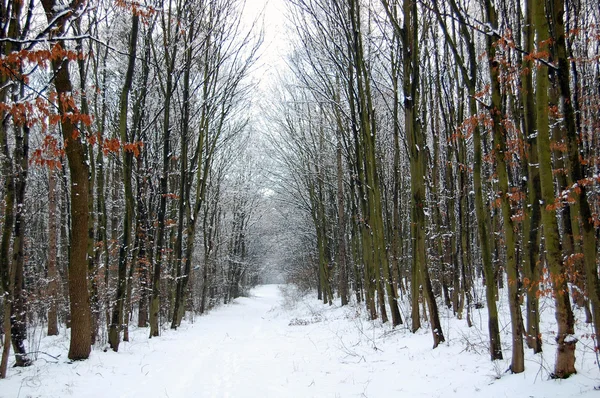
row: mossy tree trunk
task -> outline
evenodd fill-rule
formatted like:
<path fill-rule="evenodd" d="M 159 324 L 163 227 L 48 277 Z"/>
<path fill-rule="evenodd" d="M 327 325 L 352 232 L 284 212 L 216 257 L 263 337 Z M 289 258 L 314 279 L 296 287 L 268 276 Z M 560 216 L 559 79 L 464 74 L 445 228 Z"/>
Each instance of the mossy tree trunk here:
<path fill-rule="evenodd" d="M 367 217 L 367 227 L 369 231 L 370 245 L 363 248 L 363 253 L 367 255 L 366 267 L 371 267 L 377 291 L 380 315 L 383 322 L 387 322 L 384 285 L 387 292 L 387 300 L 392 316 L 392 325 L 399 325 L 401 321 L 396 295 L 395 287 L 391 285 L 389 261 L 383 218 L 383 208 L 379 172 L 377 168 L 376 147 L 377 130 L 371 90 L 370 73 L 364 56 L 363 39 L 361 32 L 361 11 L 359 3 L 352 0 L 349 5 L 350 24 L 353 32 L 352 43 L 352 56 L 356 78 L 359 120 L 363 154 L 364 170 L 364 180 L 361 185 L 365 191 L 366 200 L 364 204 L 365 217 Z"/>
<path fill-rule="evenodd" d="M 546 259 L 550 274 L 555 303 L 555 311 L 557 323 L 557 353 L 553 376 L 560 378 L 565 378 L 576 372 L 575 367 L 575 352 L 576 340 L 573 335 L 574 331 L 574 318 L 572 313 L 564 268 L 556 210 L 552 164 L 548 112 L 548 89 L 549 85 L 548 68 L 545 63 L 539 62 L 536 77 L 536 120 L 538 135 L 538 152 L 540 168 L 540 180 L 542 201 L 541 214 L 546 252 Z M 549 55 L 549 29 L 544 4 L 536 2 L 533 8 L 533 22 L 537 35 L 537 53 L 543 56 Z"/>
<path fill-rule="evenodd" d="M 526 337 L 527 345 L 536 353 L 542 352 L 542 341 L 541 337 L 538 293 L 540 280 L 542 273 L 539 247 L 540 243 L 540 235 L 539 231 L 541 218 L 541 210 L 540 206 L 541 194 L 537 141 L 537 134 L 535 104 L 535 94 L 533 90 L 533 60 L 526 56 L 522 62 L 521 90 L 523 109 L 523 130 L 524 140 L 527 144 L 525 157 L 527 174 L 527 198 L 524 210 L 523 231 L 523 242 L 524 256 L 523 270 L 524 280 L 523 286 L 526 291 L 527 303 L 527 316 Z M 525 22 L 523 30 L 525 52 L 531 53 L 534 48 L 534 29 L 532 22 L 533 0 L 525 0 Z"/>
<path fill-rule="evenodd" d="M 404 0 L 402 6 L 404 22 L 401 36 L 403 43 L 403 85 L 405 130 L 408 142 L 411 180 L 411 215 L 413 250 L 413 281 L 412 293 L 413 319 L 412 331 L 416 331 L 420 321 L 414 307 L 418 307 L 418 286 L 422 286 L 424 295 L 429 309 L 430 323 L 432 331 L 434 348 L 445 341 L 439 317 L 437 305 L 433 291 L 428 269 L 426 241 L 426 221 L 425 217 L 426 197 L 425 187 L 427 163 L 425 134 L 422 130 L 418 109 L 420 98 L 419 90 L 420 70 L 419 66 L 420 60 L 418 28 L 418 11 L 416 1 Z"/>
<path fill-rule="evenodd" d="M 598 277 L 597 258 L 597 240 L 593 212 L 588 197 L 588 189 L 585 183 L 585 172 L 581 152 L 581 138 L 578 131 L 574 103 L 571 93 L 569 61 L 569 55 L 567 51 L 565 25 L 565 0 L 552 0 L 547 11 L 549 15 L 551 35 L 553 45 L 551 49 L 557 65 L 556 72 L 561 95 L 566 133 L 566 138 L 568 157 L 568 166 L 573 184 L 577 184 L 572 193 L 573 200 L 572 209 L 575 217 L 579 218 L 583 250 L 586 280 L 586 287 L 591 303 L 594 327 L 597 336 L 600 335 L 600 281 Z M 600 348 L 600 339 L 596 339 L 596 346 Z"/>
<path fill-rule="evenodd" d="M 492 123 L 494 145 L 493 154 L 496 166 L 496 173 L 498 177 L 499 200 L 501 205 L 506 249 L 506 268 L 508 279 L 508 288 L 512 333 L 512 349 L 511 372 L 516 373 L 524 372 L 523 332 L 522 317 L 519 302 L 519 274 L 516 253 L 516 235 L 514 226 L 509 187 L 509 182 L 507 158 L 507 132 L 504 126 L 504 120 L 503 102 L 500 81 L 500 65 L 496 58 L 496 45 L 494 36 L 489 31 L 486 40 L 486 46 L 491 86 L 491 104 L 489 109 Z M 498 28 L 498 19 L 496 10 L 491 0 L 485 0 L 487 22 L 494 31 Z"/>

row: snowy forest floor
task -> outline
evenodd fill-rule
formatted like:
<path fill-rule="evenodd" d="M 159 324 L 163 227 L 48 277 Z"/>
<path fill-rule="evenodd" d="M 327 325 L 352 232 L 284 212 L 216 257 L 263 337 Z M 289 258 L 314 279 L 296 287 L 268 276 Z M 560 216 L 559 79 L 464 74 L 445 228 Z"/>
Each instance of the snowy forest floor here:
<path fill-rule="evenodd" d="M 192 323 L 186 323 L 177 331 L 165 330 L 160 338 L 147 339 L 147 329 L 132 329 L 129 343 L 122 343 L 119 353 L 94 349 L 89 360 L 72 363 L 67 362 L 68 339 L 64 332 L 61 336 L 44 338 L 39 341 L 39 350 L 58 358 L 39 353 L 34 365 L 28 368 L 9 368 L 8 379 L 0 381 L 0 397 L 212 397 L 464 397 L 475 396 L 500 397 L 599 397 L 594 387 L 600 385 L 600 373 L 590 339 L 584 336 L 591 331 L 588 325 L 578 324 L 579 338 L 576 365 L 579 373 L 568 380 L 549 380 L 554 360 L 553 328 L 555 324 L 550 298 L 542 298 L 542 325 L 545 352 L 540 355 L 526 354 L 526 372 L 515 376 L 506 371 L 510 363 L 510 328 L 507 305 L 500 305 L 502 336 L 505 360 L 490 362 L 487 350 L 486 319 L 485 309 L 473 309 L 474 327 L 468 328 L 465 320 L 456 320 L 448 309 L 441 310 L 446 342 L 433 351 L 430 331 L 425 328 L 412 335 L 404 325 L 394 329 L 377 321 L 368 321 L 363 306 L 326 306 L 312 296 L 302 296 L 291 286 L 265 285 L 252 290 L 250 297 L 237 299 L 234 303 L 216 309 Z"/>

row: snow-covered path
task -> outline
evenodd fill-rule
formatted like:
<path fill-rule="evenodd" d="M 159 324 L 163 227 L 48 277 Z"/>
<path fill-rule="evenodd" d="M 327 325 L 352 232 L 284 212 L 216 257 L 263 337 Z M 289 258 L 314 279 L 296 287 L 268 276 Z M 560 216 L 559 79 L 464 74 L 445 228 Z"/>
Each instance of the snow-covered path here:
<path fill-rule="evenodd" d="M 216 309 L 206 316 L 197 318 L 195 325 L 185 324 L 177 331 L 165 331 L 161 337 L 148 340 L 145 329 L 132 334 L 131 343 L 122 343 L 119 353 L 93 351 L 90 360 L 68 364 L 61 361 L 16 371 L 24 373 L 0 382 L 0 397 L 12 397 L 15 390 L 20 397 L 47 397 L 51 396 L 98 397 L 260 397 L 307 396 L 306 392 L 294 391 L 298 387 L 308 387 L 311 381 L 305 377 L 288 377 L 302 368 L 307 356 L 315 353 L 297 353 L 297 343 L 287 333 L 289 320 L 272 314 L 279 308 L 281 293 L 275 284 L 255 288 L 250 298 L 238 298 L 233 304 Z M 65 338 L 58 337 L 56 343 L 64 349 L 68 343 Z M 289 385 L 293 379 L 295 386 Z"/>
<path fill-rule="evenodd" d="M 285 378 L 292 372 L 296 355 L 296 346 L 290 336 L 285 335 L 289 325 L 285 319 L 269 316 L 279 307 L 280 293 L 276 286 L 270 285 L 254 290 L 252 298 L 240 298 L 233 304 L 215 311 L 207 317 L 199 318 L 193 328 L 171 336 L 174 340 L 166 341 L 144 357 L 140 365 L 140 371 L 146 375 L 140 385 L 130 385 L 122 395 L 126 397 L 152 396 L 179 397 L 276 397 L 287 396 L 289 389 Z"/>
<path fill-rule="evenodd" d="M 333 369 L 326 364 L 331 361 L 328 351 L 331 343 L 310 335 L 315 325 L 290 326 L 290 316 L 282 316 L 281 293 L 276 285 L 266 285 L 253 290 L 250 298 L 239 298 L 232 304 L 217 309 L 206 316 L 197 318 L 195 324 L 185 324 L 177 331 L 165 331 L 160 338 L 147 339 L 147 329 L 133 332 L 129 343 L 122 343 L 119 353 L 94 351 L 88 361 L 66 363 L 64 358 L 68 342 L 64 336 L 57 337 L 54 345 L 58 352 L 62 352 L 62 359 L 57 363 L 38 362 L 35 367 L 24 369 L 11 369 L 8 380 L 0 381 L 0 397 L 62 397 L 66 396 L 85 397 L 283 397 L 340 396 L 339 391 L 348 392 L 348 388 L 336 384 L 353 381 L 346 376 L 341 381 L 327 380 Z M 360 385 L 357 392 L 363 392 L 367 385 Z"/>
<path fill-rule="evenodd" d="M 360 307 L 329 307 L 312 298 L 303 298 L 297 306 L 285 306 L 280 287 L 269 285 L 255 288 L 249 298 L 239 298 L 232 304 L 218 308 L 175 331 L 167 330 L 158 338 L 148 339 L 146 329 L 132 330 L 130 343 L 122 343 L 119 353 L 94 350 L 89 360 L 73 363 L 66 362 L 68 339 L 64 335 L 41 340 L 40 350 L 60 356 L 58 362 L 41 354 L 34 367 L 9 370 L 9 379 L 0 381 L 0 397 L 207 397 L 439 397 L 489 396 L 494 397 L 561 397 L 598 396 L 593 387 L 599 383 L 592 355 L 582 350 L 578 355 L 578 375 L 566 381 L 548 381 L 548 374 L 553 358 L 551 346 L 546 345 L 550 353 L 539 355 L 528 354 L 526 373 L 519 375 L 504 373 L 509 361 L 490 362 L 486 353 L 486 336 L 482 334 L 485 313 L 475 314 L 479 328 L 467 328 L 449 314 L 444 318 L 447 343 L 432 351 L 430 333 L 425 329 L 414 335 L 403 327 L 392 329 L 386 325 L 369 322 Z M 505 356 L 511 352 L 505 348 Z"/>

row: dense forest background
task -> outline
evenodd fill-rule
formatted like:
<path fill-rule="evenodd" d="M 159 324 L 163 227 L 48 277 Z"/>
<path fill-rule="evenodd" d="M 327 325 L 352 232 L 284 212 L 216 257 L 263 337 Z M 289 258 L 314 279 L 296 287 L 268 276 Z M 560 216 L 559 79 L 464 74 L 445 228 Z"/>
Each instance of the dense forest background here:
<path fill-rule="evenodd" d="M 257 82 L 262 40 L 261 17 L 246 17 L 253 5 L 239 0 L 177 0 L 162 2 L 2 0 L 0 4 L 1 219 L 0 272 L 2 290 L 3 352 L 0 376 L 5 377 L 12 344 L 16 366 L 29 366 L 28 333 L 42 325 L 50 336 L 70 327 L 70 360 L 88 359 L 92 345 L 118 350 L 132 322 L 156 338 L 164 327 L 178 328 L 183 320 L 239 296 L 249 287 L 269 280 L 277 267 L 291 284 L 316 291 L 325 304 L 359 302 L 373 320 L 431 330 L 434 348 L 445 339 L 438 308 L 444 305 L 471 327 L 471 310 L 486 306 L 490 359 L 503 358 L 496 302 L 507 296 L 511 321 L 511 368 L 515 374 L 524 371 L 524 349 L 543 351 L 538 309 L 540 296 L 553 297 L 556 319 L 556 357 L 552 376 L 563 379 L 576 372 L 574 355 L 579 336 L 574 335 L 575 322 L 589 322 L 595 332 L 600 330 L 600 285 L 598 277 L 600 78 L 600 8 L 595 0 L 431 0 L 292 0 L 282 3 L 288 25 L 285 62 L 266 86 Z M 575 319 L 573 308 L 583 308 L 587 319 Z M 581 343 L 597 347 L 596 332 Z"/>

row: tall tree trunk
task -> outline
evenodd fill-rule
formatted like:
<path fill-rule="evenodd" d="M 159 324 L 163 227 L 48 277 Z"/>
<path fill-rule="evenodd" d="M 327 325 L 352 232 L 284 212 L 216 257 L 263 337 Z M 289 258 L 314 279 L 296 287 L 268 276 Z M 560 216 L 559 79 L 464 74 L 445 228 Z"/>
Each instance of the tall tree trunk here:
<path fill-rule="evenodd" d="M 367 259 L 366 266 L 372 269 L 378 297 L 379 307 L 382 321 L 387 322 L 387 313 L 385 302 L 384 283 L 387 291 L 387 299 L 391 314 L 393 326 L 401 323 L 400 315 L 395 290 L 390 284 L 389 265 L 389 260 L 383 220 L 383 210 L 379 174 L 375 152 L 377 132 L 371 90 L 370 75 L 363 52 L 363 41 L 361 31 L 361 12 L 359 3 L 352 0 L 349 4 L 350 19 L 353 35 L 352 41 L 353 45 L 352 54 L 356 76 L 356 84 L 358 91 L 358 110 L 362 143 L 364 170 L 362 187 L 366 198 L 364 215 L 367 219 L 370 245 L 362 248 Z"/>
<path fill-rule="evenodd" d="M 570 85 L 569 55 L 567 51 L 565 34 L 565 0 L 552 0 L 548 12 L 550 19 L 550 25 L 553 55 L 556 59 L 558 83 L 561 95 L 566 132 L 566 138 L 568 154 L 568 164 L 572 182 L 577 185 L 572 194 L 574 201 L 572 208 L 574 215 L 580 218 L 586 280 L 586 286 L 591 303 L 594 327 L 597 336 L 600 335 L 600 281 L 598 277 L 597 258 L 597 246 L 596 231 L 592 209 L 589 202 L 587 193 L 588 189 L 585 183 L 585 173 L 580 152 L 580 138 L 577 127 L 577 122 Z M 600 339 L 596 339 L 596 346 L 600 349 Z"/>
<path fill-rule="evenodd" d="M 24 283 L 24 251 L 25 230 L 24 226 L 25 196 L 28 168 L 29 127 L 26 123 L 20 122 L 14 115 L 2 113 L 2 124 L 0 132 L 0 143 L 4 158 L 2 170 L 5 177 L 5 216 L 0 253 L 0 278 L 2 282 L 2 290 L 4 294 L 6 343 L 4 348 L 2 362 L 0 366 L 0 379 L 5 377 L 9 351 L 8 341 L 11 341 L 15 352 L 15 366 L 27 366 L 31 364 L 24 345 L 26 338 L 26 317 Z M 7 33 L 9 38 L 20 38 L 22 33 L 20 24 L 23 3 L 13 3 Z M 12 102 L 17 103 L 24 98 L 24 83 L 17 80 L 12 88 Z M 11 87 L 6 86 L 10 73 L 2 72 L 0 76 L 2 99 L 0 103 L 4 105 Z M 14 132 L 14 158 L 11 159 L 8 138 L 8 119 L 13 116 L 12 128 Z M 7 55 L 21 50 L 21 45 L 16 42 L 4 44 L 4 53 Z M 22 74 L 22 67 L 16 64 L 12 64 L 16 76 Z M 9 250 L 12 231 L 12 261 L 9 261 Z"/>
<path fill-rule="evenodd" d="M 150 337 L 155 337 L 159 335 L 159 324 L 161 273 L 162 266 L 165 259 L 164 246 L 166 208 L 168 193 L 168 180 L 171 162 L 171 151 L 170 147 L 171 135 L 170 115 L 174 81 L 174 74 L 177 50 L 177 43 L 172 43 L 170 39 L 172 19 L 173 18 L 172 11 L 169 4 L 169 9 L 165 10 L 162 22 L 164 33 L 170 37 L 165 38 L 166 76 L 166 80 L 164 91 L 163 140 L 163 164 L 159 190 L 160 198 L 160 202 L 158 212 L 158 226 L 152 283 L 152 293 L 150 305 Z M 172 44 L 170 48 L 166 48 L 168 44 Z M 164 21 L 166 16 L 169 21 Z"/>
<path fill-rule="evenodd" d="M 440 343 L 445 341 L 438 312 L 437 304 L 433 292 L 428 267 L 425 237 L 426 233 L 425 207 L 426 203 L 425 181 L 426 177 L 426 140 L 421 128 L 417 105 L 420 101 L 419 90 L 419 82 L 420 72 L 419 68 L 418 23 L 417 3 L 409 0 L 403 0 L 404 25 L 403 30 L 403 71 L 404 79 L 403 83 L 405 118 L 405 129 L 408 141 L 410 156 L 412 208 L 411 220 L 412 224 L 413 254 L 413 275 L 418 278 L 411 283 L 423 286 L 423 292 L 429 308 L 430 321 L 433 338 L 433 347 L 436 348 Z M 418 288 L 413 286 L 412 290 L 413 294 L 413 313 L 418 303 L 415 299 L 414 295 L 418 293 Z M 416 332 L 419 321 L 413 317 L 412 330 Z"/>
<path fill-rule="evenodd" d="M 348 85 L 347 89 L 351 119 L 351 128 L 354 145 L 354 167 L 356 176 L 353 180 L 356 191 L 356 199 L 358 203 L 355 207 L 355 220 L 359 225 L 360 237 L 357 241 L 361 256 L 360 259 L 363 267 L 364 295 L 366 307 L 372 320 L 376 319 L 378 315 L 375 303 L 376 279 L 372 265 L 372 240 L 367 221 L 368 213 L 367 196 L 365 178 L 365 167 L 364 144 L 360 134 L 363 129 L 360 106 L 359 100 L 355 93 L 361 84 L 355 72 L 355 66 L 351 60 L 347 67 Z M 357 46 L 355 42 L 358 32 L 355 28 L 347 37 L 347 54 L 354 55 Z M 349 17 L 354 25 L 356 25 L 353 7 L 349 12 Z M 350 5 L 355 6 L 354 0 Z"/>
<path fill-rule="evenodd" d="M 538 152 L 540 168 L 540 175 L 541 195 L 543 202 L 541 216 L 544 234 L 546 251 L 546 258 L 553 288 L 557 326 L 557 354 L 553 376 L 560 378 L 565 378 L 576 372 L 575 367 L 575 352 L 576 340 L 573 335 L 574 331 L 574 319 L 570 304 L 564 269 L 556 211 L 551 154 L 548 112 L 548 67 L 540 62 L 536 76 L 536 120 L 538 135 Z M 538 45 L 537 54 L 549 54 L 550 47 L 548 43 L 549 33 L 545 10 L 543 3 L 535 3 L 533 10 L 533 21 L 537 35 Z"/>
<path fill-rule="evenodd" d="M 190 215 L 190 202 L 191 178 L 193 174 L 188 170 L 188 148 L 190 116 L 190 71 L 192 67 L 192 43 L 194 36 L 194 23 L 192 22 L 186 34 L 185 41 L 186 46 L 183 85 L 183 95 L 182 99 L 183 107 L 181 125 L 181 153 L 179 201 L 177 235 L 174 251 L 177 277 L 176 293 L 172 323 L 170 328 L 175 329 L 180 325 L 185 312 L 186 282 L 184 280 L 184 275 L 188 276 L 190 268 L 191 257 L 183 256 L 184 222 L 184 215 L 189 219 Z M 193 243 L 187 241 L 188 245 Z M 196 238 L 193 235 L 191 239 Z M 190 228 L 189 224 L 186 228 Z"/>
<path fill-rule="evenodd" d="M 151 264 L 148 257 L 151 252 L 148 252 L 147 248 L 150 247 L 148 240 L 148 211 L 144 202 L 146 194 L 146 176 L 139 175 L 144 172 L 143 167 L 143 159 L 144 153 L 138 159 L 137 176 L 137 215 L 138 219 L 136 232 L 138 241 L 138 253 L 137 260 L 140 297 L 138 305 L 138 327 L 148 327 L 148 300 L 150 288 L 149 285 L 149 264 Z"/>
<path fill-rule="evenodd" d="M 348 305 L 348 280 L 347 271 L 346 238 L 346 219 L 344 195 L 343 178 L 342 149 L 341 138 L 339 137 L 342 133 L 338 131 L 337 145 L 336 150 L 336 164 L 337 192 L 336 192 L 338 220 L 337 226 L 338 230 L 337 240 L 338 246 L 337 258 L 338 272 L 338 291 L 341 301 L 341 306 Z M 338 123 L 338 130 L 341 128 Z"/>
<path fill-rule="evenodd" d="M 391 57 L 391 72 L 393 96 L 392 116 L 393 120 L 393 178 L 392 211 L 392 228 L 391 250 L 390 257 L 394 275 L 394 288 L 396 289 L 403 284 L 402 280 L 401 263 L 400 259 L 402 250 L 402 224 L 404 220 L 401 219 L 401 183 L 402 181 L 400 137 L 400 93 L 399 80 L 401 72 L 401 65 L 397 51 L 392 50 Z M 395 33 L 393 48 L 400 48 L 400 38 Z"/>
<path fill-rule="evenodd" d="M 589 303 L 589 296 L 585 285 L 585 269 L 583 255 L 581 240 L 582 236 L 579 217 L 577 210 L 577 203 L 575 207 L 561 205 L 559 219 L 559 229 L 561 233 L 561 242 L 563 257 L 567 268 L 571 268 L 570 272 L 572 297 L 575 304 L 585 309 L 586 315 L 586 322 L 591 323 L 592 319 Z M 556 111 L 550 113 L 551 138 L 553 153 L 553 167 L 558 188 L 558 192 L 568 192 L 574 185 L 569 169 L 568 149 L 565 137 L 565 130 L 562 121 L 562 116 L 559 112 L 561 99 L 557 76 L 554 71 L 549 71 L 551 85 L 549 91 L 549 108 Z"/>
<path fill-rule="evenodd" d="M 24 267 L 25 219 L 25 194 L 29 160 L 28 156 L 29 142 L 29 126 L 15 126 L 15 154 L 14 158 L 15 164 L 15 201 L 16 209 L 14 217 L 14 227 L 12 259 L 13 286 L 11 307 L 11 337 L 15 354 L 15 365 L 19 367 L 30 365 L 32 361 L 28 358 L 24 342 L 27 338 L 26 319 Z"/>
<path fill-rule="evenodd" d="M 533 89 L 533 61 L 526 57 L 522 63 L 523 71 L 521 79 L 522 91 L 524 139 L 527 144 L 526 160 L 527 180 L 527 202 L 524 210 L 523 233 L 523 243 L 524 255 L 523 274 L 528 281 L 523 284 L 526 291 L 527 301 L 527 319 L 526 340 L 529 347 L 533 349 L 534 353 L 542 352 L 542 343 L 540 327 L 539 302 L 538 295 L 541 272 L 539 247 L 540 241 L 540 232 L 539 234 L 541 211 L 540 205 L 541 195 L 537 141 L 537 133 L 535 107 L 535 95 Z M 525 23 L 523 28 L 524 34 L 525 50 L 529 53 L 533 52 L 534 46 L 534 29 L 532 22 L 533 0 L 525 0 Z"/>
<path fill-rule="evenodd" d="M 4 213 L 3 211 L 2 235 L 0 242 L 0 279 L 3 297 L 4 325 L 5 337 L 0 365 L 0 378 L 5 378 L 8 364 L 11 341 L 11 326 L 10 322 L 11 316 L 12 289 L 13 283 L 10 258 L 10 246 L 14 223 L 14 204 L 15 196 L 13 162 L 9 147 L 8 138 L 9 119 L 5 110 L 0 110 L 0 144 L 2 152 L 2 173 L 4 177 L 3 198 Z M 8 90 L 0 90 L 0 103 L 5 103 L 8 97 Z M 0 73 L 0 87 L 4 87 L 8 79 L 3 73 Z M 10 50 L 11 43 L 7 42 L 5 51 L 8 53 Z"/>
<path fill-rule="evenodd" d="M 57 267 L 58 233 L 58 215 L 57 172 L 54 167 L 49 167 L 48 172 L 49 188 L 48 207 L 48 264 L 47 268 L 48 276 L 48 294 L 49 302 L 47 336 L 59 335 L 58 324 L 58 312 L 57 305 L 59 289 L 59 276 Z"/>
<path fill-rule="evenodd" d="M 61 288 L 62 294 L 62 300 L 65 304 L 63 311 L 64 322 L 68 330 L 71 326 L 71 321 L 70 312 L 67 307 L 69 306 L 69 285 L 68 267 L 70 263 L 70 259 L 71 227 L 72 216 L 71 212 L 68 175 L 67 170 L 67 161 L 65 157 L 61 155 L 60 160 L 60 188 L 61 192 L 60 209 L 60 253 L 59 272 L 62 284 Z"/>
<path fill-rule="evenodd" d="M 83 139 L 71 119 L 63 117 L 61 121 L 62 134 L 66 144 L 66 153 L 69 164 L 71 180 L 71 207 L 72 221 L 70 230 L 71 240 L 69 260 L 69 295 L 71 310 L 71 337 L 68 357 L 72 360 L 88 359 L 90 353 L 91 337 L 90 307 L 87 274 L 88 266 L 87 260 L 88 244 L 88 223 L 89 167 L 85 157 L 87 153 Z M 54 75 L 54 83 L 59 99 L 65 99 L 59 101 L 59 111 L 61 115 L 74 114 L 74 110 L 66 99 L 70 98 L 73 91 L 69 70 L 69 59 L 52 59 L 52 64 Z M 65 13 L 63 7 L 57 7 L 56 0 L 42 0 L 48 23 L 53 23 L 57 28 L 57 33 L 64 34 L 69 16 L 74 13 Z M 72 10 L 77 9 L 80 4 L 76 2 L 69 4 Z"/>
<path fill-rule="evenodd" d="M 106 201 L 106 178 L 108 174 L 105 165 L 104 151 L 98 149 L 95 162 L 96 170 L 96 203 L 95 210 L 97 217 L 97 224 L 95 240 L 96 246 L 94 254 L 94 267 L 96 275 L 93 276 L 99 281 L 101 280 L 100 271 L 104 269 L 105 283 L 104 288 L 105 294 L 108 290 L 108 272 L 110 265 L 110 256 L 108 236 L 108 215 Z M 103 133 L 106 128 L 106 122 L 108 110 L 108 105 L 106 99 L 106 90 L 101 90 L 96 97 L 94 102 L 98 133 L 98 141 L 103 141 Z M 106 87 L 107 81 L 107 69 L 108 47 L 106 47 L 102 57 L 102 71 L 101 78 L 98 74 L 98 67 L 94 69 L 95 85 L 101 87 Z M 95 327 L 99 327 L 102 311 L 102 304 L 99 290 L 96 297 L 91 304 L 91 309 L 96 321 Z"/>
<path fill-rule="evenodd" d="M 125 189 L 125 211 L 123 223 L 123 234 L 119 252 L 117 294 L 113 309 L 109 331 L 109 343 L 114 352 L 118 351 L 120 340 L 120 334 L 123 323 L 124 303 L 127 290 L 127 266 L 132 245 L 131 232 L 133 222 L 134 202 L 132 184 L 132 174 L 134 153 L 133 149 L 128 149 L 126 145 L 136 145 L 134 142 L 135 138 L 132 134 L 128 134 L 128 120 L 129 96 L 132 86 L 137 49 L 137 40 L 139 25 L 139 15 L 135 13 L 132 17 L 132 24 L 130 36 L 128 66 L 120 99 L 119 132 L 123 155 L 123 181 Z"/>
<path fill-rule="evenodd" d="M 96 175 L 96 166 L 94 160 L 94 153 L 92 145 L 87 145 L 87 159 L 89 172 L 88 193 L 88 239 L 87 244 L 88 278 L 90 282 L 90 300 L 91 344 L 93 345 L 96 341 L 99 328 L 99 311 L 94 310 L 99 307 L 98 298 L 99 294 L 96 276 L 97 271 L 96 264 L 94 260 L 95 242 L 94 243 L 95 233 L 94 190 Z M 87 69 L 85 57 L 78 57 L 77 63 L 79 74 L 79 84 L 82 89 L 81 98 L 80 112 L 85 115 L 90 115 L 90 111 L 86 89 L 87 75 Z M 78 53 L 83 54 L 83 36 L 81 28 L 81 19 L 77 18 L 73 23 L 74 34 L 79 37 L 75 41 L 75 48 Z M 85 123 L 79 123 L 76 128 L 88 136 L 93 136 L 89 125 Z"/>
<path fill-rule="evenodd" d="M 440 177 L 440 163 L 442 162 L 440 151 L 440 137 L 441 133 L 440 116 L 441 106 L 439 102 L 434 99 L 434 85 L 439 86 L 431 76 L 424 85 L 424 91 L 428 93 L 428 105 L 433 119 L 432 123 L 433 147 L 433 155 L 431 171 L 431 180 L 430 185 L 433 213 L 433 223 L 432 228 L 434 232 L 434 236 L 433 243 L 436 259 L 439 265 L 439 281 L 442 292 L 443 299 L 445 304 L 450 307 L 449 289 L 446 276 L 446 267 L 444 255 L 443 223 L 442 216 L 443 208 L 442 193 Z M 427 68 L 432 71 L 431 58 L 428 51 L 425 55 L 427 62 Z"/>
<path fill-rule="evenodd" d="M 149 268 L 152 263 L 152 257 L 151 228 L 149 224 L 149 210 L 147 205 L 148 187 L 148 169 L 145 165 L 148 155 L 146 150 L 142 146 L 136 160 L 137 171 L 135 175 L 137 188 L 136 195 L 136 226 L 135 230 L 137 243 L 136 247 L 139 290 L 140 296 L 138 304 L 138 327 L 148 327 L 148 299 L 151 292 L 149 276 Z M 134 116 L 134 124 L 138 131 L 136 135 L 143 143 L 147 138 L 142 124 L 146 112 L 146 108 L 151 57 L 151 36 L 155 25 L 153 25 L 145 31 L 144 55 L 141 80 L 142 88 L 135 105 Z"/>
<path fill-rule="evenodd" d="M 506 267 L 508 279 L 508 288 L 512 333 L 512 349 L 511 370 L 514 374 L 524 372 L 523 329 L 519 295 L 519 276 L 516 252 L 516 240 L 515 231 L 512 219 L 512 212 L 509 194 L 508 166 L 506 162 L 507 141 L 507 132 L 503 127 L 503 115 L 502 96 L 500 84 L 500 65 L 496 58 L 496 49 L 495 38 L 489 33 L 486 38 L 488 62 L 492 92 L 492 101 L 490 109 L 491 117 L 493 122 L 494 156 L 498 178 L 498 185 L 503 221 L 506 250 Z M 497 14 L 494 6 L 490 0 L 485 0 L 487 21 L 494 31 L 498 28 Z"/>
<path fill-rule="evenodd" d="M 215 249 L 216 235 L 216 230 L 219 217 L 218 213 L 219 191 L 217 191 L 214 198 L 208 203 L 204 204 L 205 208 L 203 220 L 204 255 L 204 266 L 202 272 L 202 284 L 200 310 L 200 314 L 203 314 L 209 307 L 208 299 L 212 282 L 210 269 L 212 268 L 213 258 Z"/>

